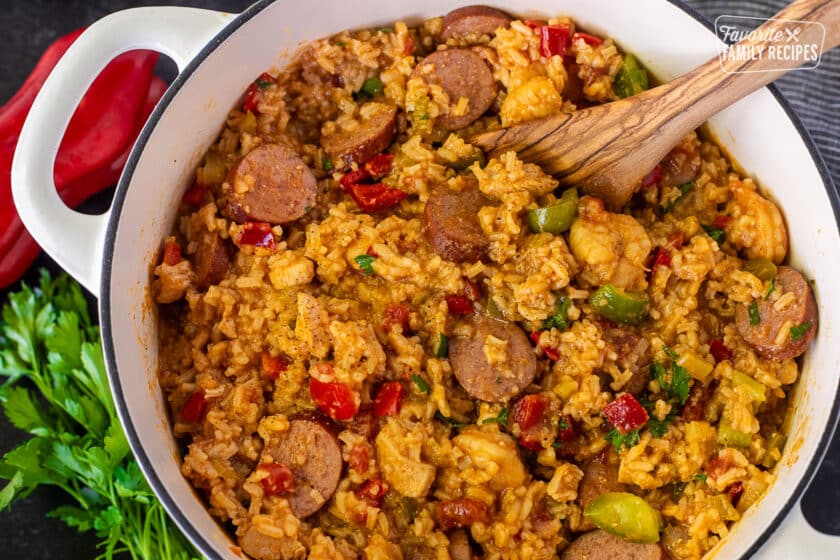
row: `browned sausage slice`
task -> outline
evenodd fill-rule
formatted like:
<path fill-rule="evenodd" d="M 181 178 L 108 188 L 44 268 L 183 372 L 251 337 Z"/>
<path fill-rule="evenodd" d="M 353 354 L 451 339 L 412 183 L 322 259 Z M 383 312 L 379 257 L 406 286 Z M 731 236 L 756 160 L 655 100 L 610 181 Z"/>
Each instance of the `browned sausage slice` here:
<path fill-rule="evenodd" d="M 492 204 L 490 200 L 476 188 L 458 192 L 450 189 L 443 184 L 433 189 L 426 204 L 424 214 L 424 231 L 429 242 L 437 253 L 445 259 L 456 262 L 472 262 L 480 260 L 486 253 L 489 248 L 489 240 L 479 224 L 478 213 L 481 208 Z"/>
<path fill-rule="evenodd" d="M 490 402 L 506 402 L 518 394 L 534 380 L 537 368 L 536 354 L 525 333 L 516 323 L 498 320 L 482 315 L 468 319 L 465 326 L 469 331 L 468 335 L 455 337 L 450 344 L 449 356 L 455 376 L 461 385 L 472 397 Z M 488 359 L 488 355 L 501 354 L 493 358 L 493 364 Z"/>
<path fill-rule="evenodd" d="M 345 170 L 354 162 L 360 165 L 384 151 L 389 147 L 393 139 L 396 127 L 397 108 L 393 105 L 384 103 L 368 103 L 364 109 L 364 113 L 370 115 L 366 120 L 362 121 L 359 127 L 349 132 L 342 131 L 323 137 L 321 141 L 323 147 L 337 170 Z"/>
<path fill-rule="evenodd" d="M 799 356 L 807 349 L 817 330 L 818 314 L 815 300 L 807 279 L 799 272 L 789 266 L 779 266 L 774 286 L 781 292 L 780 300 L 776 301 L 762 299 L 757 305 L 759 320 L 756 325 L 750 325 L 749 304 L 737 304 L 735 316 L 737 329 L 741 336 L 764 358 L 778 361 Z M 792 328 L 796 329 L 796 335 L 791 332 Z M 790 292 L 794 297 L 787 296 Z"/>
<path fill-rule="evenodd" d="M 316 180 L 312 172 L 299 156 L 290 147 L 280 144 L 265 144 L 256 148 L 238 160 L 230 170 L 228 178 L 231 189 L 227 211 L 230 218 L 240 223 L 248 221 L 267 222 L 273 224 L 284 224 L 301 218 L 315 205 L 317 192 Z"/>
<path fill-rule="evenodd" d="M 685 184 L 695 179 L 700 169 L 701 162 L 700 153 L 694 146 L 688 147 L 681 145 L 673 149 L 662 162 L 663 172 L 663 184 L 672 186 Z"/>
<path fill-rule="evenodd" d="M 667 560 L 668 556 L 662 546 L 658 544 L 645 544 L 629 542 L 600 530 L 596 530 L 584 534 L 572 542 L 561 554 L 560 560 Z"/>
<path fill-rule="evenodd" d="M 458 529 L 448 534 L 449 540 L 448 550 L 451 560 L 472 560 L 473 558 L 469 541 L 465 531 Z"/>
<path fill-rule="evenodd" d="M 303 417 L 291 420 L 288 430 L 267 444 L 264 452 L 271 456 L 275 462 L 283 463 L 291 470 L 294 477 L 294 489 L 285 495 L 294 514 L 301 519 L 313 514 L 325 504 L 336 490 L 341 475 L 343 464 L 341 451 L 337 438 L 329 427 L 315 419 Z"/>
<path fill-rule="evenodd" d="M 451 38 L 461 38 L 472 35 L 476 36 L 485 35 L 494 36 L 497 29 L 501 27 L 507 27 L 511 21 L 511 17 L 503 11 L 483 5 L 473 5 L 456 9 L 448 13 L 443 19 L 440 40 L 444 42 Z"/>
<path fill-rule="evenodd" d="M 578 490 L 577 504 L 580 506 L 581 510 L 585 509 L 592 500 L 605 493 L 626 491 L 626 486 L 618 481 L 618 463 L 608 448 L 582 465 L 583 475 Z M 594 524 L 582 517 L 581 524 L 581 530 L 589 530 L 595 528 Z"/>
<path fill-rule="evenodd" d="M 239 540 L 240 547 L 249 557 L 255 560 L 285 560 L 289 558 L 296 558 L 301 557 L 301 553 L 305 555 L 305 548 L 298 540 L 286 537 L 282 538 L 278 538 L 265 535 L 261 533 L 251 524 L 246 530 L 242 537 Z"/>
<path fill-rule="evenodd" d="M 438 51 L 427 56 L 415 67 L 411 77 L 419 77 L 431 85 L 439 85 L 449 96 L 449 112 L 437 117 L 436 124 L 446 130 L 456 130 L 471 124 L 490 108 L 496 96 L 497 86 L 489 68 L 480 55 L 469 49 L 458 48 Z M 461 98 L 467 98 L 469 104 L 463 114 L 456 114 L 455 110 Z"/>
<path fill-rule="evenodd" d="M 647 387 L 650 380 L 649 368 L 650 356 L 650 344 L 645 338 L 625 328 L 619 327 L 605 329 L 603 333 L 605 339 L 609 344 L 616 355 L 616 365 L 623 370 L 630 370 L 634 373 L 624 386 L 623 390 L 636 396 L 640 395 Z"/>
<path fill-rule="evenodd" d="M 198 288 L 202 290 L 206 289 L 211 285 L 218 284 L 224 277 L 228 270 L 231 258 L 228 244 L 215 232 L 204 231 L 198 241 L 197 250 L 193 257 L 195 268 Z"/>

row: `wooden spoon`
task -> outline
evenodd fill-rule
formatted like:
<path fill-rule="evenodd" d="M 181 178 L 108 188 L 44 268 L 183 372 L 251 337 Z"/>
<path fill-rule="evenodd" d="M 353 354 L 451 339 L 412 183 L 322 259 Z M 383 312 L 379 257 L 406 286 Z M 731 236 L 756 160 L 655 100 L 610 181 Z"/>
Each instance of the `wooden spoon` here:
<path fill-rule="evenodd" d="M 569 113 L 560 114 L 476 135 L 470 141 L 493 156 L 515 149 L 523 160 L 538 163 L 564 185 L 577 186 L 586 193 L 602 198 L 610 207 L 617 209 L 627 203 L 645 175 L 687 134 L 724 108 L 802 64 L 802 59 L 771 60 L 767 57 L 744 60 L 715 57 L 698 68 L 667 83 L 629 98 Z M 840 44 L 840 0 L 796 0 L 733 48 L 766 48 L 785 44 L 784 39 L 772 41 L 772 32 L 783 38 L 794 32 L 799 39 L 789 44 L 815 44 L 826 51 Z M 806 24 L 802 22 L 819 22 L 824 26 Z"/>

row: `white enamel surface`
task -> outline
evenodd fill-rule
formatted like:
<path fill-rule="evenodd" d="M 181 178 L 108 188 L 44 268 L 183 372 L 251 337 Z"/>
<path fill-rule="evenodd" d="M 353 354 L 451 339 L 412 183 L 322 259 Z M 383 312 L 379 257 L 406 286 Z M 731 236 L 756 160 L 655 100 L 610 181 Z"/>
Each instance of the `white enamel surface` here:
<path fill-rule="evenodd" d="M 235 559 L 227 539 L 182 478 L 156 376 L 157 351 L 155 317 L 148 295 L 150 267 L 167 232 L 171 229 L 178 200 L 192 178 L 195 164 L 221 128 L 228 110 L 238 102 L 247 84 L 266 68 L 283 66 L 300 42 L 348 28 L 381 25 L 400 18 L 412 21 L 444 13 L 467 2 L 428 0 L 421 2 L 353 2 L 330 0 L 319 2 L 316 17 L 309 2 L 276 2 L 233 33 L 199 66 L 163 113 L 138 161 L 120 215 L 114 243 L 109 309 L 118 374 L 127 408 L 127 416 L 167 493 L 189 518 L 193 529 L 210 540 L 218 558 Z M 763 89 L 714 118 L 711 129 L 745 169 L 779 201 L 788 219 L 792 243 L 792 263 L 816 281 L 821 318 L 820 330 L 804 364 L 800 389 L 795 396 L 791 437 L 777 482 L 757 507 L 753 507 L 717 551 L 717 558 L 738 558 L 773 520 L 802 478 L 823 434 L 838 384 L 840 353 L 834 318 L 840 316 L 840 294 L 830 288 L 840 272 L 840 237 L 823 184 L 803 142 L 771 94 Z M 518 0 L 492 4 L 524 16 L 568 14 L 590 29 L 607 34 L 635 53 L 664 80 L 677 76 L 718 53 L 713 34 L 675 6 L 661 0 L 618 2 L 607 0 Z M 765 549 L 764 557 L 778 557 Z M 811 558 L 824 557 L 816 549 Z"/>

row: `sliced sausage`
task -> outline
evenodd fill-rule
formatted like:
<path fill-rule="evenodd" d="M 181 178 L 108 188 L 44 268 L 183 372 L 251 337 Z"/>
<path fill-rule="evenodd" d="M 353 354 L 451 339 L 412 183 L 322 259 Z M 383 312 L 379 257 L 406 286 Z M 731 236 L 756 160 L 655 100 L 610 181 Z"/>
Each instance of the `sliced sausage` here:
<path fill-rule="evenodd" d="M 230 170 L 228 180 L 231 187 L 227 211 L 230 218 L 240 223 L 248 221 L 267 222 L 273 224 L 284 224 L 301 218 L 315 205 L 317 192 L 316 180 L 312 172 L 299 156 L 290 147 L 280 144 L 263 144 L 239 159 Z"/>
<path fill-rule="evenodd" d="M 349 131 L 340 131 L 322 138 L 321 143 L 337 170 L 346 170 L 354 162 L 360 165 L 386 150 L 390 145 L 395 135 L 397 110 L 396 106 L 385 103 L 368 103 L 363 109 L 364 114 L 369 115 L 367 119 L 362 121 L 356 129 Z"/>
<path fill-rule="evenodd" d="M 458 192 L 451 190 L 443 184 L 433 189 L 426 204 L 424 214 L 424 231 L 429 242 L 437 253 L 445 259 L 456 262 L 472 262 L 480 260 L 489 249 L 489 239 L 482 229 L 478 220 L 478 213 L 481 208 L 492 204 L 490 200 L 476 188 Z"/>
<path fill-rule="evenodd" d="M 484 315 L 479 315 L 466 320 L 469 335 L 456 337 L 451 341 L 449 356 L 455 376 L 461 385 L 472 397 L 490 402 L 506 402 L 518 394 L 534 380 L 537 369 L 536 354 L 526 334 L 519 326 L 512 322 L 497 320 Z M 504 354 L 495 358 L 493 365 L 488 361 L 485 346 L 492 352 L 495 346 Z"/>
<path fill-rule="evenodd" d="M 649 368 L 650 358 L 650 345 L 647 339 L 625 328 L 616 327 L 604 329 L 604 338 L 610 345 L 617 356 L 616 365 L 623 370 L 630 370 L 634 373 L 624 386 L 623 390 L 637 396 L 644 392 L 650 380 Z"/>
<path fill-rule="evenodd" d="M 685 405 L 680 415 L 683 420 L 687 422 L 696 421 L 701 421 L 705 419 L 705 411 L 706 405 L 713 396 L 715 387 L 712 382 L 706 385 L 696 380 L 691 388 Z"/>
<path fill-rule="evenodd" d="M 341 475 L 343 464 L 341 450 L 333 428 L 313 417 L 299 417 L 292 420 L 288 429 L 267 444 L 264 452 L 272 457 L 275 462 L 283 463 L 291 470 L 294 477 L 294 490 L 284 495 L 289 501 L 292 511 L 297 517 L 302 519 L 314 513 L 324 505 L 336 490 Z"/>
<path fill-rule="evenodd" d="M 204 290 L 210 286 L 217 284 L 223 279 L 227 272 L 231 261 L 230 248 L 227 242 L 214 232 L 204 231 L 199 238 L 196 253 L 192 256 L 196 273 L 197 285 L 199 289 Z"/>
<path fill-rule="evenodd" d="M 582 464 L 583 476 L 578 487 L 577 503 L 583 511 L 592 500 L 605 493 L 626 491 L 626 486 L 618 480 L 619 470 L 617 462 L 609 449 L 605 449 L 600 454 Z M 583 518 L 580 525 L 581 530 L 589 530 L 595 527 L 591 522 Z"/>
<path fill-rule="evenodd" d="M 755 325 L 750 325 L 749 304 L 738 304 L 735 314 L 736 326 L 741 336 L 764 358 L 778 361 L 799 356 L 805 351 L 816 333 L 818 318 L 816 303 L 807 279 L 799 272 L 789 266 L 779 266 L 774 284 L 786 302 L 781 309 L 776 309 L 776 302 L 763 299 L 757 303 L 759 322 Z M 791 335 L 791 328 L 797 328 L 797 336 Z M 784 295 L 789 293 L 793 294 L 792 300 Z"/>
<path fill-rule="evenodd" d="M 449 111 L 437 117 L 436 125 L 446 130 L 456 130 L 471 124 L 490 108 L 497 94 L 497 86 L 490 69 L 480 55 L 469 49 L 461 48 L 437 51 L 424 58 L 414 69 L 411 77 L 420 77 L 430 85 L 439 85 L 449 96 Z M 468 98 L 468 105 L 463 114 L 456 114 L 454 110 L 458 106 L 460 98 Z"/>
<path fill-rule="evenodd" d="M 448 552 L 451 560 L 472 560 L 473 558 L 469 540 L 465 531 L 463 530 L 455 530 L 448 534 L 449 541 Z"/>
<path fill-rule="evenodd" d="M 646 544 L 630 542 L 601 530 L 595 530 L 584 534 L 573 541 L 561 554 L 560 560 L 667 560 L 668 557 L 663 547 L 659 544 Z"/>
<path fill-rule="evenodd" d="M 442 27 L 439 37 L 443 43 L 451 38 L 463 38 L 467 36 L 476 36 L 485 35 L 494 36 L 497 29 L 501 27 L 507 27 L 511 21 L 511 17 L 503 11 L 483 5 L 473 5 L 456 9 L 450 12 L 443 18 Z"/>
<path fill-rule="evenodd" d="M 666 185 L 681 185 L 694 180 L 700 170 L 701 160 L 699 152 L 694 146 L 688 147 L 684 145 L 680 145 L 673 149 L 663 161 L 662 164 L 663 176 L 662 183 Z"/>
<path fill-rule="evenodd" d="M 305 549 L 301 543 L 296 539 L 286 537 L 282 538 L 272 537 L 259 532 L 252 524 L 246 530 L 242 537 L 238 540 L 241 548 L 247 555 L 255 560 L 289 560 L 302 557 L 301 554 L 305 554 Z"/>

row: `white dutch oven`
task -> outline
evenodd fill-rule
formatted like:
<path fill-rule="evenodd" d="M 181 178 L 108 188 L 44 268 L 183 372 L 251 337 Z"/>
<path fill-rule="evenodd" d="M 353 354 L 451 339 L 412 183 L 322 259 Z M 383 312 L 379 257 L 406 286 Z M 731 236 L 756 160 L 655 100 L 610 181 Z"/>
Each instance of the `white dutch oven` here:
<path fill-rule="evenodd" d="M 323 0 L 317 4 L 263 0 L 237 16 L 195 9 L 143 8 L 116 13 L 92 25 L 63 57 L 36 100 L 20 136 L 12 172 L 14 198 L 23 221 L 45 250 L 98 297 L 105 355 L 117 409 L 142 470 L 174 521 L 207 558 L 238 559 L 233 542 L 212 518 L 180 472 L 178 454 L 157 380 L 156 316 L 149 295 L 150 269 L 166 233 L 172 228 L 177 205 L 203 152 L 216 137 L 230 108 L 238 103 L 247 85 L 266 68 L 283 66 L 301 42 L 345 29 L 383 25 L 398 19 L 415 20 L 444 13 L 469 1 L 441 0 L 406 2 Z M 840 334 L 835 330 L 840 313 L 840 236 L 837 222 L 840 206 L 826 169 L 809 136 L 774 89 L 763 89 L 712 119 L 711 129 L 737 160 L 781 204 L 789 224 L 792 264 L 816 282 L 821 322 L 817 336 L 804 361 L 801 380 L 792 400 L 793 413 L 788 443 L 773 486 L 714 552 L 718 558 L 840 558 L 840 539 L 816 533 L 804 520 L 798 501 L 816 469 L 829 442 L 838 413 L 837 392 L 840 373 Z M 63 206 L 52 182 L 53 163 L 62 134 L 80 97 L 103 66 L 118 53 L 137 48 L 155 49 L 173 57 L 181 72 L 151 116 L 129 158 L 110 212 L 100 216 L 81 215 Z M 661 78 L 670 79 L 716 55 L 719 44 L 705 19 L 675 0 L 616 2 L 612 0 L 510 0 L 490 3 L 523 17 L 566 13 L 588 29 L 608 35 L 633 52 Z"/>

